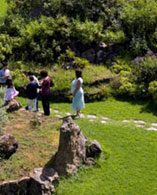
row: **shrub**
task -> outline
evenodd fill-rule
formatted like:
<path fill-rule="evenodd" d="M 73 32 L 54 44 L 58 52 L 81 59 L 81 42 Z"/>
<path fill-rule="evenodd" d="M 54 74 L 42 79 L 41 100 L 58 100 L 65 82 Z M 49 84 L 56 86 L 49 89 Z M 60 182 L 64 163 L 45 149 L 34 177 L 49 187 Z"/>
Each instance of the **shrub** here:
<path fill-rule="evenodd" d="M 102 35 L 103 26 L 101 22 L 94 22 L 87 20 L 84 22 L 79 21 L 81 20 L 74 20 L 72 24 L 72 37 L 78 41 L 79 41 L 84 44 L 89 44 L 93 42 L 93 41 L 95 42 L 99 42 L 103 40 L 103 33 Z"/>
<path fill-rule="evenodd" d="M 12 77 L 13 79 L 13 83 L 15 86 L 16 87 L 25 87 L 28 83 L 29 82 L 28 78 L 20 69 L 16 69 L 16 70 L 11 72 Z"/>
<path fill-rule="evenodd" d="M 60 65 L 62 67 L 67 70 L 70 69 L 76 69 L 78 68 L 82 69 L 86 67 L 84 66 L 87 66 L 91 63 L 87 62 L 89 61 L 83 58 L 76 57 L 74 52 L 73 52 L 69 49 L 68 49 L 64 52 L 66 53 L 61 54 L 58 58 L 58 62 Z"/>
<path fill-rule="evenodd" d="M 127 35 L 130 39 L 131 47 L 136 56 L 140 54 L 142 50 L 145 50 L 148 46 L 152 47 L 152 43 L 150 37 L 155 31 L 157 18 L 157 7 L 156 0 L 149 1 L 141 0 L 136 0 L 132 1 L 121 1 L 122 5 L 121 18 L 122 18 L 123 26 Z"/>
<path fill-rule="evenodd" d="M 141 61 L 137 63 L 132 66 L 132 75 L 131 75 L 134 82 L 138 84 L 141 83 L 149 84 L 150 82 L 155 80 L 157 77 L 157 59 L 152 57 L 144 57 Z"/>
<path fill-rule="evenodd" d="M 13 43 L 13 39 L 7 34 L 0 34 L 0 60 L 2 61 L 7 59 L 12 53 L 12 50 L 13 46 L 12 48 Z"/>
<path fill-rule="evenodd" d="M 106 43 L 114 44 L 123 43 L 127 40 L 127 39 L 124 32 L 121 30 L 117 30 L 119 31 L 114 32 L 110 30 L 105 30 L 103 34 L 104 38 L 103 38 Z"/>
<path fill-rule="evenodd" d="M 155 102 L 157 102 L 157 81 L 153 81 L 149 83 L 149 87 L 148 90 L 149 92 L 152 96 Z"/>

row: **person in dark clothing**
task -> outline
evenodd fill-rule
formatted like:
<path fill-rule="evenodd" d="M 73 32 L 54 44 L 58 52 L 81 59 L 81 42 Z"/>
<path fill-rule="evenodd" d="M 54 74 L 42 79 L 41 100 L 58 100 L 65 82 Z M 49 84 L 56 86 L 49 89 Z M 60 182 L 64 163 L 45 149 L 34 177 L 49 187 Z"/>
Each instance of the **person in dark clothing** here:
<path fill-rule="evenodd" d="M 36 108 L 36 100 L 38 93 L 37 95 L 37 90 L 39 87 L 37 83 L 35 81 L 34 83 L 34 78 L 35 77 L 31 76 L 28 78 L 30 79 L 30 83 L 28 84 L 26 88 L 26 92 L 28 99 L 28 110 L 30 111 L 34 110 L 32 111 L 37 111 Z"/>
<path fill-rule="evenodd" d="M 53 85 L 53 83 L 51 79 L 48 75 L 48 72 L 44 70 L 40 72 L 40 74 L 43 79 L 43 81 L 41 83 L 41 90 L 42 104 L 44 112 L 44 116 L 45 115 L 49 116 L 50 114 L 50 103 L 49 99 L 51 92 L 50 87 L 54 86 Z"/>

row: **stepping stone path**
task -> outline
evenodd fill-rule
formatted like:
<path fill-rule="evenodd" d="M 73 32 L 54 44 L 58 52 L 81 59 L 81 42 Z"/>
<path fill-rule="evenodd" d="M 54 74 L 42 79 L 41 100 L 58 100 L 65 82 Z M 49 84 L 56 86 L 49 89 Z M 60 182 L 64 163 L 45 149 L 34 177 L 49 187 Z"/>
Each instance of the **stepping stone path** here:
<path fill-rule="evenodd" d="M 124 123 L 128 123 L 132 122 L 136 124 L 134 125 L 139 128 L 144 128 L 145 130 L 152 131 L 157 131 L 157 123 L 151 123 L 151 126 L 147 128 L 144 126 L 148 123 L 142 120 L 127 120 L 125 119 L 120 122 Z M 86 115 L 85 115 L 81 113 L 80 118 L 86 118 L 90 121 L 88 122 L 100 122 L 102 124 L 106 124 L 110 119 L 111 121 L 111 119 L 105 116 L 99 116 L 99 117 L 95 115 L 90 114 Z M 59 118 L 63 118 L 64 114 L 62 112 L 63 116 L 59 114 L 61 112 L 58 110 L 53 110 L 53 111 L 55 114 L 56 112 L 55 117 Z M 67 115 L 65 116 L 69 116 L 73 115 L 69 112 L 64 113 Z"/>

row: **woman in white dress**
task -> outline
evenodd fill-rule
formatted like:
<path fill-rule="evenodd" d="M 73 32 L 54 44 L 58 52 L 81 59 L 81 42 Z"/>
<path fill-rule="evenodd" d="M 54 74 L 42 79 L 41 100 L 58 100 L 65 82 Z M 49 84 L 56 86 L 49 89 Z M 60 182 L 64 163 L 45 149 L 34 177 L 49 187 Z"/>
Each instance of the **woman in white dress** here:
<path fill-rule="evenodd" d="M 81 70 L 77 70 L 75 71 L 76 79 L 72 81 L 72 94 L 73 98 L 72 103 L 72 111 L 75 112 L 76 112 L 76 116 L 79 117 L 80 115 L 80 109 L 85 107 L 84 96 L 84 92 L 82 87 L 83 81 L 82 76 L 82 72 Z"/>

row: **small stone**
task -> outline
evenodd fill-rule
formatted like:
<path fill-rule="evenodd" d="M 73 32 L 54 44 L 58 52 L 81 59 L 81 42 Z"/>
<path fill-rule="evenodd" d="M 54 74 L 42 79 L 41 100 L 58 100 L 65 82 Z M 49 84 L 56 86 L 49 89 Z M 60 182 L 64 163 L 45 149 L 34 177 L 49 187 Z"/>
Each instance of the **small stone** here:
<path fill-rule="evenodd" d="M 105 121 L 101 121 L 102 124 L 108 123 Z"/>
<path fill-rule="evenodd" d="M 100 117 L 104 120 L 109 120 L 109 118 L 104 116 Z"/>
<path fill-rule="evenodd" d="M 150 125 L 155 126 L 157 127 L 157 123 L 153 123 Z"/>
<path fill-rule="evenodd" d="M 66 115 L 69 116 L 72 114 L 68 112 L 67 111 Z"/>
<path fill-rule="evenodd" d="M 129 123 L 131 121 L 127 120 L 124 120 L 121 122 L 125 123 Z"/>
<path fill-rule="evenodd" d="M 93 119 L 98 118 L 94 115 L 87 115 L 87 118 L 89 118 Z"/>
<path fill-rule="evenodd" d="M 146 130 L 155 131 L 157 131 L 157 128 L 151 127 L 150 128 L 146 128 Z"/>
<path fill-rule="evenodd" d="M 145 124 L 146 124 L 146 122 L 141 120 L 134 120 L 134 123 Z"/>
<path fill-rule="evenodd" d="M 53 112 L 58 113 L 60 112 L 57 110 L 53 110 Z"/>
<path fill-rule="evenodd" d="M 94 122 L 94 120 L 93 119 L 89 119 L 90 122 Z"/>
<path fill-rule="evenodd" d="M 140 127 L 143 128 L 145 126 L 141 125 L 136 125 L 136 127 Z"/>
<path fill-rule="evenodd" d="M 84 114 L 80 114 L 80 118 L 85 118 Z"/>

